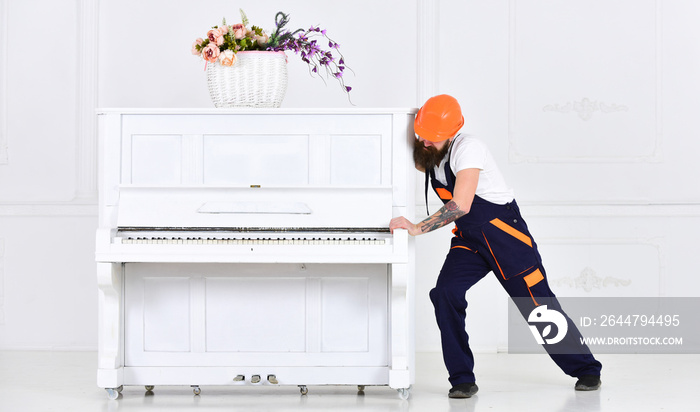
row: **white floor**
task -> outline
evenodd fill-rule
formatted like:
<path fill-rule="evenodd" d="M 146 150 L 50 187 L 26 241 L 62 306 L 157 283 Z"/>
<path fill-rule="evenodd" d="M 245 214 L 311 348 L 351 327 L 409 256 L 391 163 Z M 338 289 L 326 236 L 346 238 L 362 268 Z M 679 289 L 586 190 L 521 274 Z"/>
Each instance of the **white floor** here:
<path fill-rule="evenodd" d="M 308 395 L 301 396 L 297 387 L 202 387 L 202 395 L 195 396 L 189 387 L 156 387 L 153 392 L 146 392 L 143 387 L 126 387 L 117 400 L 108 400 L 105 390 L 95 387 L 96 354 L 91 352 L 0 352 L 0 412 L 64 411 L 188 411 L 196 409 L 210 411 L 295 411 L 304 410 L 327 411 L 493 411 L 497 412 L 514 411 L 682 411 L 697 410 L 700 355 L 597 355 L 604 365 L 601 391 L 579 392 L 573 390 L 574 379 L 563 375 L 546 355 L 476 354 L 476 373 L 480 391 L 472 399 L 454 400 L 446 396 L 449 387 L 440 354 L 422 353 L 417 355 L 416 380 L 408 400 L 401 400 L 396 392 L 386 387 L 368 387 L 363 395 L 357 395 L 356 387 L 310 386 Z"/>

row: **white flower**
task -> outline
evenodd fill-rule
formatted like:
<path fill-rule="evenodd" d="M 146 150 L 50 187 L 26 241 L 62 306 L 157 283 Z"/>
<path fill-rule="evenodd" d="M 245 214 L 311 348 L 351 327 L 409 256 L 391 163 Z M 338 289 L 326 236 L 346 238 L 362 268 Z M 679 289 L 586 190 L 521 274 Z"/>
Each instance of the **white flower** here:
<path fill-rule="evenodd" d="M 224 51 L 219 55 L 219 59 L 220 63 L 224 66 L 233 66 L 236 62 L 237 58 L 235 53 L 231 50 L 229 49 Z"/>

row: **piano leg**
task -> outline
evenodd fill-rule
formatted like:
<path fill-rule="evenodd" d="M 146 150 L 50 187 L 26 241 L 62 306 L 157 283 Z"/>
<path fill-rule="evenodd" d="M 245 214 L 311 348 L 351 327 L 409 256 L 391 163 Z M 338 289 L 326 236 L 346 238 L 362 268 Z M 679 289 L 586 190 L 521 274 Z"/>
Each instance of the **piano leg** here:
<path fill-rule="evenodd" d="M 112 390 L 116 393 L 117 389 L 121 387 L 123 383 L 124 351 L 123 344 L 123 309 L 122 305 L 123 281 L 123 264 L 97 263 L 98 305 L 98 372 L 97 383 L 99 387 Z M 108 390 L 111 399 L 112 393 Z"/>
<path fill-rule="evenodd" d="M 389 387 L 399 390 L 400 395 L 403 399 L 407 398 L 412 379 L 413 363 L 413 344 L 411 324 L 411 303 L 409 299 L 409 288 L 412 287 L 411 283 L 410 268 L 408 264 L 391 264 L 391 321 L 390 325 L 391 333 L 391 367 L 389 373 Z"/>

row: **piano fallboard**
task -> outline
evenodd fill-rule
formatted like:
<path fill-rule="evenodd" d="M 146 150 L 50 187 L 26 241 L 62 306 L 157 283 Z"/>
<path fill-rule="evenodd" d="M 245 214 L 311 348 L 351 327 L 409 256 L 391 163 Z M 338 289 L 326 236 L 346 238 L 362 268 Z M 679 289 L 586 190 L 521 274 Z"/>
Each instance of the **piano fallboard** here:
<path fill-rule="evenodd" d="M 118 204 L 114 206 L 117 227 L 143 227 L 236 228 L 251 227 L 298 228 L 309 227 L 314 228 L 351 227 L 356 228 L 387 227 L 392 217 L 393 189 L 389 187 L 223 187 L 200 186 L 188 187 L 120 186 Z"/>

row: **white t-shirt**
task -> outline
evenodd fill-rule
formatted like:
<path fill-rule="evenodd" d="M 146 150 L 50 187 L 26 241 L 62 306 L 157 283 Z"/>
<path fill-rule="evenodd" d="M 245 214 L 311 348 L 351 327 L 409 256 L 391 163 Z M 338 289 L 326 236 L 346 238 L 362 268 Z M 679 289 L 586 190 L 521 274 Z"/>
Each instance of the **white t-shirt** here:
<path fill-rule="evenodd" d="M 505 204 L 511 202 L 514 198 L 514 192 L 506 183 L 493 158 L 486 145 L 480 140 L 470 136 L 459 134 L 453 140 L 449 158 L 451 171 L 456 175 L 458 171 L 470 168 L 475 168 L 480 169 L 478 185 L 477 184 L 476 194 L 483 199 L 496 204 Z M 445 162 L 448 159 L 444 158 L 435 170 L 435 176 L 442 184 L 446 185 L 447 183 L 444 171 Z"/>

